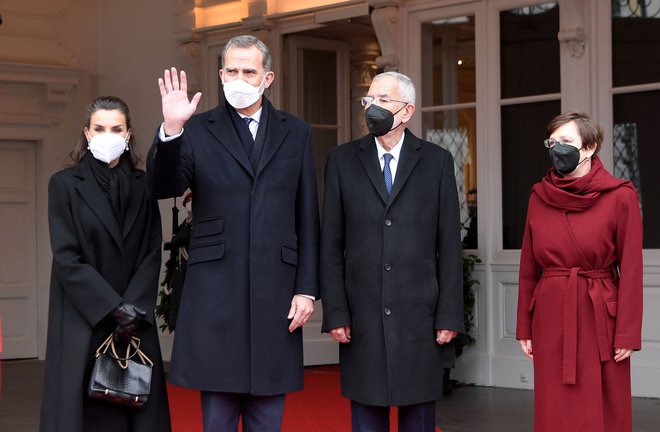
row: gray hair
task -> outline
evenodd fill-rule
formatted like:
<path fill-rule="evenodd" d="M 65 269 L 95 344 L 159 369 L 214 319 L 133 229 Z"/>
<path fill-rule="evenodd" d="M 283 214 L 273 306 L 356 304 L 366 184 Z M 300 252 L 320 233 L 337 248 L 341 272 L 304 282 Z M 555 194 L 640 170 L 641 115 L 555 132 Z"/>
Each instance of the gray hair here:
<path fill-rule="evenodd" d="M 224 68 L 226 52 L 232 47 L 243 48 L 249 48 L 255 45 L 262 54 L 262 65 L 267 73 L 271 70 L 272 61 L 270 52 L 266 44 L 256 37 L 251 35 L 239 35 L 241 36 L 236 36 L 230 39 L 225 46 L 222 53 L 221 62 L 222 68 Z"/>
<path fill-rule="evenodd" d="M 398 87 L 400 96 L 405 101 L 414 105 L 416 97 L 416 94 L 414 85 L 411 79 L 407 76 L 397 72 L 391 71 L 386 72 L 374 76 L 373 81 L 386 77 L 392 77 L 396 79 L 398 83 Z"/>

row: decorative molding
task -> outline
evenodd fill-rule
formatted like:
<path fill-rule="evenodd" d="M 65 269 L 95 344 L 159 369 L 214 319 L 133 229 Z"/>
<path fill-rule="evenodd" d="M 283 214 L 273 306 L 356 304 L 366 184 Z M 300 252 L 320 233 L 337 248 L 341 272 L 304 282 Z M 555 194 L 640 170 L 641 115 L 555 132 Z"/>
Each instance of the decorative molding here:
<path fill-rule="evenodd" d="M 400 12 L 398 6 L 388 6 L 379 8 L 373 10 L 371 16 L 373 25 L 381 50 L 381 56 L 376 58 L 376 64 L 385 71 L 397 71 L 399 67 L 400 37 Z"/>
<path fill-rule="evenodd" d="M 16 5 L 15 9 L 3 10 L 2 36 L 3 42 L 0 46 L 0 61 L 6 62 L 68 66 L 74 65 L 76 61 L 73 51 L 64 44 L 63 37 L 65 22 L 63 10 L 67 7 L 68 0 L 60 0 L 47 3 L 37 12 L 24 5 Z"/>
<path fill-rule="evenodd" d="M 55 109 L 69 102 L 74 88 L 78 83 L 80 78 L 84 72 L 83 70 L 63 67 L 9 63 L 0 62 L 0 83 L 5 82 L 10 83 L 31 84 L 42 87 L 43 91 L 43 100 Z"/>
<path fill-rule="evenodd" d="M 558 36 L 559 43 L 566 44 L 569 53 L 572 58 L 580 59 L 584 55 L 586 44 L 586 39 L 585 24 L 583 16 L 583 0 L 564 0 L 560 2 L 560 21 L 561 27 Z"/>
<path fill-rule="evenodd" d="M 263 0 L 247 0 L 248 4 L 248 16 L 253 17 L 259 17 L 267 15 L 267 1 Z"/>
<path fill-rule="evenodd" d="M 4 62 L 0 61 L 0 81 L 28 83 L 55 83 L 76 85 L 80 77 L 85 71 L 80 69 L 56 66 Z"/>
<path fill-rule="evenodd" d="M 375 61 L 378 55 L 378 47 L 374 44 L 369 44 L 369 46 L 355 47 L 350 53 L 350 85 L 351 107 L 351 138 L 354 139 L 369 133 L 364 120 L 363 109 L 361 105 L 360 98 L 366 95 L 374 77 L 378 71 L 378 67 Z"/>
<path fill-rule="evenodd" d="M 560 43 L 566 43 L 571 57 L 578 59 L 584 55 L 586 42 L 584 32 L 582 28 L 573 28 L 575 29 L 561 30 L 558 34 L 558 39 Z"/>
<path fill-rule="evenodd" d="M 186 66 L 185 68 L 188 81 L 188 94 L 190 98 L 196 93 L 201 91 L 202 75 L 202 53 L 200 40 L 189 40 L 180 44 L 179 46 L 183 59 L 183 61 Z"/>
<path fill-rule="evenodd" d="M 255 29 L 251 31 L 258 38 L 268 46 L 272 46 L 274 43 L 272 29 L 270 28 L 258 28 L 260 29 Z"/>
<path fill-rule="evenodd" d="M 56 105 L 65 104 L 69 102 L 73 85 L 68 84 L 48 83 L 46 85 L 46 100 L 48 103 Z"/>
<path fill-rule="evenodd" d="M 500 340 L 515 340 L 516 330 L 517 309 L 518 283 L 507 282 L 500 280 L 498 283 L 500 294 L 500 308 L 499 312 L 500 316 L 500 330 L 499 334 Z"/>
<path fill-rule="evenodd" d="M 369 6 L 375 8 L 385 7 L 390 6 L 398 6 L 402 4 L 403 4 L 403 0 L 369 0 L 368 3 Z"/>

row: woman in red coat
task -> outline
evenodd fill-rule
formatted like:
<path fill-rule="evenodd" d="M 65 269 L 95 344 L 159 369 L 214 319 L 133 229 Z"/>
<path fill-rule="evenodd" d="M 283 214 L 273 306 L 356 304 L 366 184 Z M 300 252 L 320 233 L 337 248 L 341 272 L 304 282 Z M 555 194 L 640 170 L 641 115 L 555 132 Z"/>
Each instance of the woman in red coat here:
<path fill-rule="evenodd" d="M 526 227 L 521 253 L 517 326 L 517 337 L 525 354 L 534 360 L 535 386 L 535 432 L 577 431 L 586 432 L 631 432 L 630 354 L 641 347 L 642 299 L 642 225 L 637 193 L 630 182 L 612 177 L 596 156 L 601 147 L 603 136 L 601 128 L 586 114 L 569 112 L 558 116 L 548 124 L 546 145 L 554 166 L 543 180 L 533 187 L 529 202 Z"/>

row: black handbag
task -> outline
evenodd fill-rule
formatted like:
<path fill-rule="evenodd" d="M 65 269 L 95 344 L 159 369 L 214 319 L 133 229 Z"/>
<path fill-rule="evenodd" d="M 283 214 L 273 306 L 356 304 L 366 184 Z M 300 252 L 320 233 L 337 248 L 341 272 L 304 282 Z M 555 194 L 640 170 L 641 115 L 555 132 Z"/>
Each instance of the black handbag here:
<path fill-rule="evenodd" d="M 142 408 L 147 402 L 150 392 L 153 362 L 140 350 L 140 340 L 133 336 L 127 347 L 125 357 L 119 357 L 116 350 L 112 334 L 98 347 L 95 356 L 94 363 L 88 388 L 88 397 L 134 408 Z"/>

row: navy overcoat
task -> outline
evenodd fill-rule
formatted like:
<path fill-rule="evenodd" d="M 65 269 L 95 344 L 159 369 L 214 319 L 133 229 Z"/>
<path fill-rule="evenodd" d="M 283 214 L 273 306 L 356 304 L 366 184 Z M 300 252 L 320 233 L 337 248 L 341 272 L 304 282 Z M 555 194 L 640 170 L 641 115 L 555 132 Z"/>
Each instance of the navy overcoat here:
<path fill-rule="evenodd" d="M 173 141 L 163 142 L 157 137 L 148 157 L 148 171 L 153 194 L 158 198 L 179 196 L 189 187 L 193 193 L 193 224 L 187 273 L 177 323 L 169 381 L 182 386 L 203 390 L 268 395 L 284 393 L 301 389 L 303 385 L 302 328 L 289 334 L 287 316 L 294 294 L 306 294 L 318 297 L 318 250 L 319 236 L 318 203 L 310 127 L 298 118 L 274 109 L 264 96 L 263 104 L 268 123 L 259 125 L 258 139 L 266 126 L 262 153 L 257 169 L 253 169 L 230 117 L 230 106 L 222 104 L 214 109 L 194 116 L 185 124 L 183 135 Z"/>
<path fill-rule="evenodd" d="M 321 287 L 324 314 L 323 327 L 325 331 L 351 325 L 351 342 L 340 345 L 341 394 L 362 404 L 382 406 L 416 404 L 439 399 L 442 394 L 443 364 L 442 348 L 435 339 L 437 329 L 463 331 L 462 265 L 457 193 L 453 161 L 449 152 L 434 144 L 419 139 L 406 129 L 392 191 L 387 195 L 374 138 L 370 135 L 338 147 L 330 153 L 326 167 L 321 248 Z"/>

